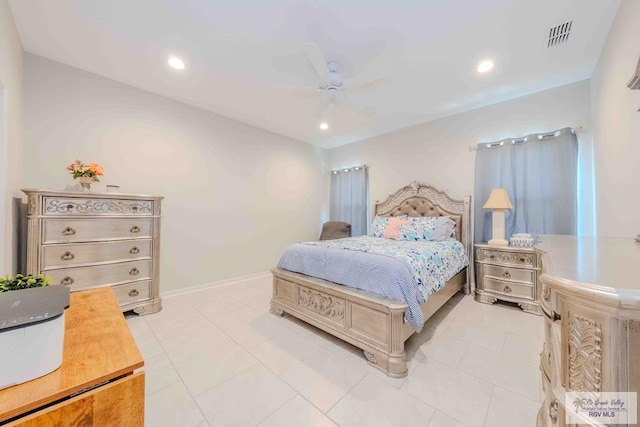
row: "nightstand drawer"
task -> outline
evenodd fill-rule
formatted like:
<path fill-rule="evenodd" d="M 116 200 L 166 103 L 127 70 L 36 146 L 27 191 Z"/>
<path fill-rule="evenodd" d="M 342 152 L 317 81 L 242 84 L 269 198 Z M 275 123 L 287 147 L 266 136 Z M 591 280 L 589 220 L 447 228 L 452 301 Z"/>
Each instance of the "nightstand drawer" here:
<path fill-rule="evenodd" d="M 477 261 L 481 261 L 500 264 L 510 265 L 520 267 L 536 267 L 536 257 L 535 253 L 509 252 L 486 249 L 479 249 L 477 252 Z"/>
<path fill-rule="evenodd" d="M 534 299 L 535 297 L 534 287 L 529 285 L 495 279 L 487 278 L 485 277 L 483 281 L 484 285 L 484 290 L 496 292 L 504 295 L 505 297 L 512 296 L 520 298 Z"/>
<path fill-rule="evenodd" d="M 485 278 L 501 279 L 505 279 L 524 282 L 534 285 L 534 279 L 535 271 L 528 269 L 511 268 L 485 264 L 483 267 L 483 273 Z"/>

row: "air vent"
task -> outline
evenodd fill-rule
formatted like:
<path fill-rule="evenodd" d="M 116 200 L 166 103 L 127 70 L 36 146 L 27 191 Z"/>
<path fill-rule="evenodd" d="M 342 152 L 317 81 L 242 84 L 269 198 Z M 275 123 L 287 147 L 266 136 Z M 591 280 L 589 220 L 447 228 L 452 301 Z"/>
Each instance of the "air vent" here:
<path fill-rule="evenodd" d="M 566 42 L 568 40 L 572 26 L 572 20 L 563 24 L 553 27 L 549 31 L 549 35 L 547 47 L 550 48 Z"/>

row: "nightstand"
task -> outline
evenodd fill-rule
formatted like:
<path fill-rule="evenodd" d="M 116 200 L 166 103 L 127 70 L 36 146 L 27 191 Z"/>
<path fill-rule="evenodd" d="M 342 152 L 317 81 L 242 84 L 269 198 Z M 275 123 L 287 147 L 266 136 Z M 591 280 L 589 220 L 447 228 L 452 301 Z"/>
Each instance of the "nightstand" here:
<path fill-rule="evenodd" d="M 539 256 L 533 248 L 527 248 L 504 246 L 491 246 L 487 244 L 476 244 L 476 282 L 475 301 L 492 304 L 499 300 L 517 303 L 526 312 L 538 315 L 542 314 L 539 297 L 538 280 L 540 269 L 540 263 Z"/>

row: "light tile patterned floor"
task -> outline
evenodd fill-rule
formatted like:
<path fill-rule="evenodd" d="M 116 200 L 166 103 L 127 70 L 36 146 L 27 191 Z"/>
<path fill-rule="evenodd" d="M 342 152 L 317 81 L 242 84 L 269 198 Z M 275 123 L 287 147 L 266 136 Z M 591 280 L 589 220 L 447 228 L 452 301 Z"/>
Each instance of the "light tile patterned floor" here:
<path fill-rule="evenodd" d="M 430 319 L 421 333 L 407 340 L 409 375 L 406 379 L 390 379 L 367 364 L 361 351 L 293 318 L 277 318 L 268 312 L 272 277 L 265 275 L 222 287 L 210 288 L 165 298 L 162 312 L 146 316 L 127 315 L 127 321 L 145 359 L 146 383 L 146 426 L 151 427 L 174 426 L 178 427 L 269 426 L 288 427 L 356 426 L 489 427 L 533 427 L 541 398 L 538 361 L 543 339 L 543 319 L 508 306 L 479 304 L 470 296 L 457 295 Z"/>

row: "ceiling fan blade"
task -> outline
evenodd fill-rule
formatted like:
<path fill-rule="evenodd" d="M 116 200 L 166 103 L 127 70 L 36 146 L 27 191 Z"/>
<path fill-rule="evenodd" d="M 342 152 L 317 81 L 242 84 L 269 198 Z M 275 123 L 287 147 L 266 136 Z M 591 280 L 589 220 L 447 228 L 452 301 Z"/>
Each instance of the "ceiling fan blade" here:
<path fill-rule="evenodd" d="M 315 70 L 318 76 L 319 82 L 319 86 L 322 87 L 328 86 L 331 82 L 331 78 L 327 64 L 327 62 L 319 46 L 315 43 L 305 43 L 305 52 L 311 64 Z"/>
<path fill-rule="evenodd" d="M 376 118 L 376 109 L 373 107 L 365 107 L 359 106 L 350 101 L 349 97 L 344 93 L 342 97 L 342 102 L 339 104 L 340 108 L 343 108 L 347 110 L 350 110 L 363 117 L 369 119 Z"/>
<path fill-rule="evenodd" d="M 297 86 L 280 86 L 282 87 L 277 87 L 277 89 L 292 96 L 309 98 L 318 96 L 318 90 L 314 88 Z"/>
<path fill-rule="evenodd" d="M 331 104 L 327 102 L 320 102 L 315 112 L 314 113 L 314 117 L 319 120 L 325 119 L 325 115 L 326 116 L 329 109 L 332 104 Z"/>
<path fill-rule="evenodd" d="M 363 72 L 350 77 L 344 80 L 344 87 L 349 89 L 364 86 L 384 79 L 389 76 L 389 66 L 381 66 L 377 67 L 363 71 Z"/>

